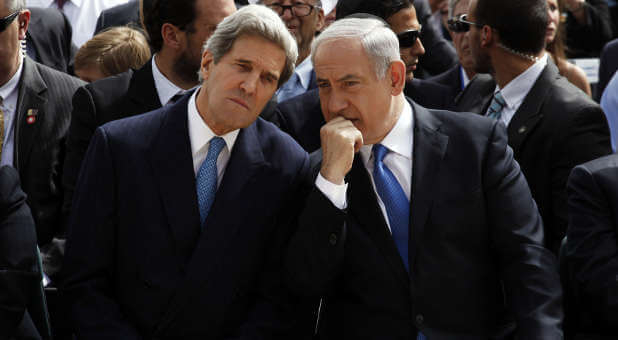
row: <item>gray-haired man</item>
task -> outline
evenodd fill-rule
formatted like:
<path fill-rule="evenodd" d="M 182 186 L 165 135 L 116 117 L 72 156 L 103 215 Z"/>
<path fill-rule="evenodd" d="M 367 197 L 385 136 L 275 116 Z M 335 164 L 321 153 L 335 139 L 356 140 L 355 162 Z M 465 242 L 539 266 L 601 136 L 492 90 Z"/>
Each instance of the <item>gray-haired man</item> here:
<path fill-rule="evenodd" d="M 78 337 L 92 339 L 131 339 L 154 338 L 187 339 L 270 338 L 282 332 L 288 316 L 279 274 L 282 249 L 289 229 L 286 224 L 294 214 L 300 185 L 308 165 L 308 156 L 291 138 L 257 117 L 267 101 L 293 71 L 297 53 L 296 43 L 277 15 L 265 7 L 254 5 L 245 7 L 221 22 L 207 43 L 201 61 L 202 87 L 173 104 L 149 113 L 109 123 L 98 129 L 89 148 L 77 188 L 66 253 L 64 290 Z"/>

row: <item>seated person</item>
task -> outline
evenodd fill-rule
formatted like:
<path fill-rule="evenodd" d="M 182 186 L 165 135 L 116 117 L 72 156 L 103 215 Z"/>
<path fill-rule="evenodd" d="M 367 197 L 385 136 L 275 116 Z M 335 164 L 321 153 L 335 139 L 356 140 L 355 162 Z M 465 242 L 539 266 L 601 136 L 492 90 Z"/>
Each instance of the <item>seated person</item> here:
<path fill-rule="evenodd" d="M 75 74 L 84 81 L 90 82 L 124 72 L 130 68 L 135 69 L 139 69 L 150 59 L 151 53 L 146 37 L 138 30 L 127 27 L 115 27 L 98 34 L 81 46 L 76 55 L 74 64 Z"/>

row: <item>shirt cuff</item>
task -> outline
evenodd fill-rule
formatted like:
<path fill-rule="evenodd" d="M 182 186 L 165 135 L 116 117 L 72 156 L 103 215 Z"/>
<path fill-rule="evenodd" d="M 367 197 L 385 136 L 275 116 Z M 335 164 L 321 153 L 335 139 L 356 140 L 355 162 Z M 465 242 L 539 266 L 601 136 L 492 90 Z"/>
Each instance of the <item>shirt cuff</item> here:
<path fill-rule="evenodd" d="M 347 208 L 347 204 L 346 195 L 348 184 L 346 183 L 339 185 L 333 183 L 327 180 L 319 173 L 316 179 L 315 184 L 316 186 L 337 208 L 342 210 Z"/>

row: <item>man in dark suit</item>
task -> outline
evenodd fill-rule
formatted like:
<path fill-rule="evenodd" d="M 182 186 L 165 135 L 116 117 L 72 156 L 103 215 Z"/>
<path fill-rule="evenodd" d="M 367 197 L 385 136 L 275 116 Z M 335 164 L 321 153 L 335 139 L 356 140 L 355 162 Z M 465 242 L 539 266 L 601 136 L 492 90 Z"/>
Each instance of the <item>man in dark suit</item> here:
<path fill-rule="evenodd" d="M 70 99 L 76 89 L 84 83 L 78 79 L 35 62 L 27 57 L 23 57 L 19 42 L 25 38 L 31 16 L 23 1 L 14 1 L 2 0 L 0 4 L 0 18 L 15 14 L 3 32 L 0 43 L 3 47 L 0 53 L 0 90 L 2 118 L 0 118 L 2 147 L 0 164 L 14 166 L 19 172 L 23 189 L 28 196 L 27 202 L 32 211 L 37 230 L 37 239 L 43 253 L 46 274 L 52 275 L 57 271 L 58 263 L 48 262 L 45 254 L 53 248 L 52 239 L 64 233 L 66 217 L 61 211 L 63 192 L 60 180 L 62 176 L 62 163 L 65 153 L 64 145 L 69 124 L 71 107 Z"/>
<path fill-rule="evenodd" d="M 9 166 L 2 166 L 0 170 L 0 339 L 41 339 L 38 331 L 28 308 L 40 287 L 42 275 L 39 270 L 37 263 L 36 242 L 36 232 L 33 218 L 26 202 L 26 194 L 21 190 L 17 171 Z"/>
<path fill-rule="evenodd" d="M 65 73 L 72 74 L 72 64 L 77 48 L 72 42 L 72 29 L 70 23 L 63 13 L 55 9 L 51 8 L 31 7 L 31 18 L 26 38 L 26 51 L 28 56 L 34 60 L 40 63 Z"/>
<path fill-rule="evenodd" d="M 100 32 L 109 28 L 119 26 L 124 26 L 128 25 L 134 28 L 141 29 L 139 8 L 141 0 L 135 0 L 125 4 L 121 4 L 104 10 L 100 14 L 95 27 L 95 35 Z"/>
<path fill-rule="evenodd" d="M 583 93 L 558 74 L 558 70 L 544 51 L 545 28 L 547 24 L 547 5 L 545 0 L 521 0 L 516 2 L 496 0 L 471 0 L 468 14 L 469 28 L 468 34 L 477 72 L 491 73 L 497 84 L 492 95 L 488 96 L 488 105 L 476 113 L 490 116 L 504 123 L 507 127 L 509 142 L 527 180 L 544 222 L 546 246 L 556 254 L 567 229 L 567 207 L 566 184 L 569 173 L 574 166 L 610 153 L 611 147 L 607 122 L 601 108 Z M 466 96 L 479 97 L 484 94 L 466 90 Z"/>
<path fill-rule="evenodd" d="M 299 220 L 299 227 L 289 246 L 286 266 L 288 283 L 297 293 L 324 297 L 319 333 L 324 339 L 417 339 L 439 339 L 502 339 L 515 334 L 520 339 L 561 339 L 561 290 L 554 257 L 543 245 L 542 223 L 524 178 L 513 158 L 502 125 L 486 118 L 424 108 L 403 97 L 405 67 L 393 43 L 397 39 L 385 24 L 375 19 L 344 19 L 334 23 L 317 38 L 313 51 L 322 108 L 327 124 L 321 129 L 322 151 L 311 155 L 320 161 L 315 190 L 311 192 Z M 506 323 L 505 313 L 514 317 L 514 323 Z M 364 46 L 364 41 L 371 41 L 371 50 Z"/>
<path fill-rule="evenodd" d="M 618 68 L 618 39 L 615 39 L 605 45 L 601 53 L 599 68 L 599 80 L 596 87 L 595 98 L 596 101 L 599 102 L 607 85 L 612 78 Z"/>
<path fill-rule="evenodd" d="M 580 333 L 590 333 L 611 336 L 618 334 L 618 283 L 615 278 L 618 271 L 618 221 L 616 208 L 618 204 L 618 155 L 611 155 L 574 167 L 568 182 L 569 226 L 567 233 L 568 238 L 566 250 L 567 261 L 574 281 L 570 282 L 577 293 L 577 320 L 573 320 L 573 326 Z"/>
<path fill-rule="evenodd" d="M 171 102 L 198 84 L 197 74 L 202 44 L 212 33 L 217 24 L 224 18 L 235 11 L 235 6 L 232 0 L 184 0 L 176 2 L 155 0 L 150 3 L 151 8 L 143 13 L 145 29 L 149 36 L 152 48 L 155 52 L 154 57 L 139 70 L 133 70 L 86 85 L 78 90 L 73 99 L 74 105 L 67 144 L 67 155 L 64 165 L 63 185 L 66 193 L 63 206 L 66 211 L 70 211 L 73 193 L 83 159 L 91 138 L 96 128 L 110 121 L 143 113 L 156 109 Z"/>
<path fill-rule="evenodd" d="M 293 72 L 297 51 L 295 40 L 276 14 L 263 6 L 251 5 L 243 8 L 220 23 L 205 47 L 200 70 L 203 86 L 173 104 L 145 114 L 109 123 L 97 130 L 87 154 L 76 192 L 66 254 L 64 292 L 68 302 L 78 338 L 99 339 L 131 339 L 154 338 L 187 339 L 271 339 L 277 335 L 285 339 L 296 339 L 283 324 L 289 316 L 280 277 L 284 243 L 295 215 L 308 168 L 308 156 L 294 141 L 271 124 L 257 118 L 264 105 Z"/>

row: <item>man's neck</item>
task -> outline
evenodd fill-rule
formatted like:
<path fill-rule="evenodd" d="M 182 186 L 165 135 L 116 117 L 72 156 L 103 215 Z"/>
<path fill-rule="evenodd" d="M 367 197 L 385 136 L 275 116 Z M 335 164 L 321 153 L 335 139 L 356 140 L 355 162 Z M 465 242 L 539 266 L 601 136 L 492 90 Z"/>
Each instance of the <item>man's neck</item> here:
<path fill-rule="evenodd" d="M 185 90 L 189 90 L 199 84 L 196 82 L 189 82 L 184 79 L 180 76 L 175 73 L 173 66 L 176 60 L 163 51 L 158 51 L 154 58 L 156 65 L 160 72 L 170 81 L 177 86 Z"/>
<path fill-rule="evenodd" d="M 535 60 L 523 57 L 497 48 L 492 55 L 492 60 L 497 60 L 500 62 L 492 62 L 493 65 L 494 75 L 496 82 L 500 88 L 504 88 L 509 83 L 518 76 L 526 71 L 530 67 L 535 64 Z"/>
<path fill-rule="evenodd" d="M 308 57 L 310 53 L 310 49 L 302 49 L 304 50 L 299 50 L 299 54 L 296 62 L 296 66 L 298 66 Z"/>
<path fill-rule="evenodd" d="M 19 68 L 21 62 L 20 60 L 20 56 L 18 55 L 17 54 L 15 62 L 11 63 L 5 70 L 4 68 L 0 69 L 0 87 L 4 86 L 9 80 L 11 80 Z"/>

